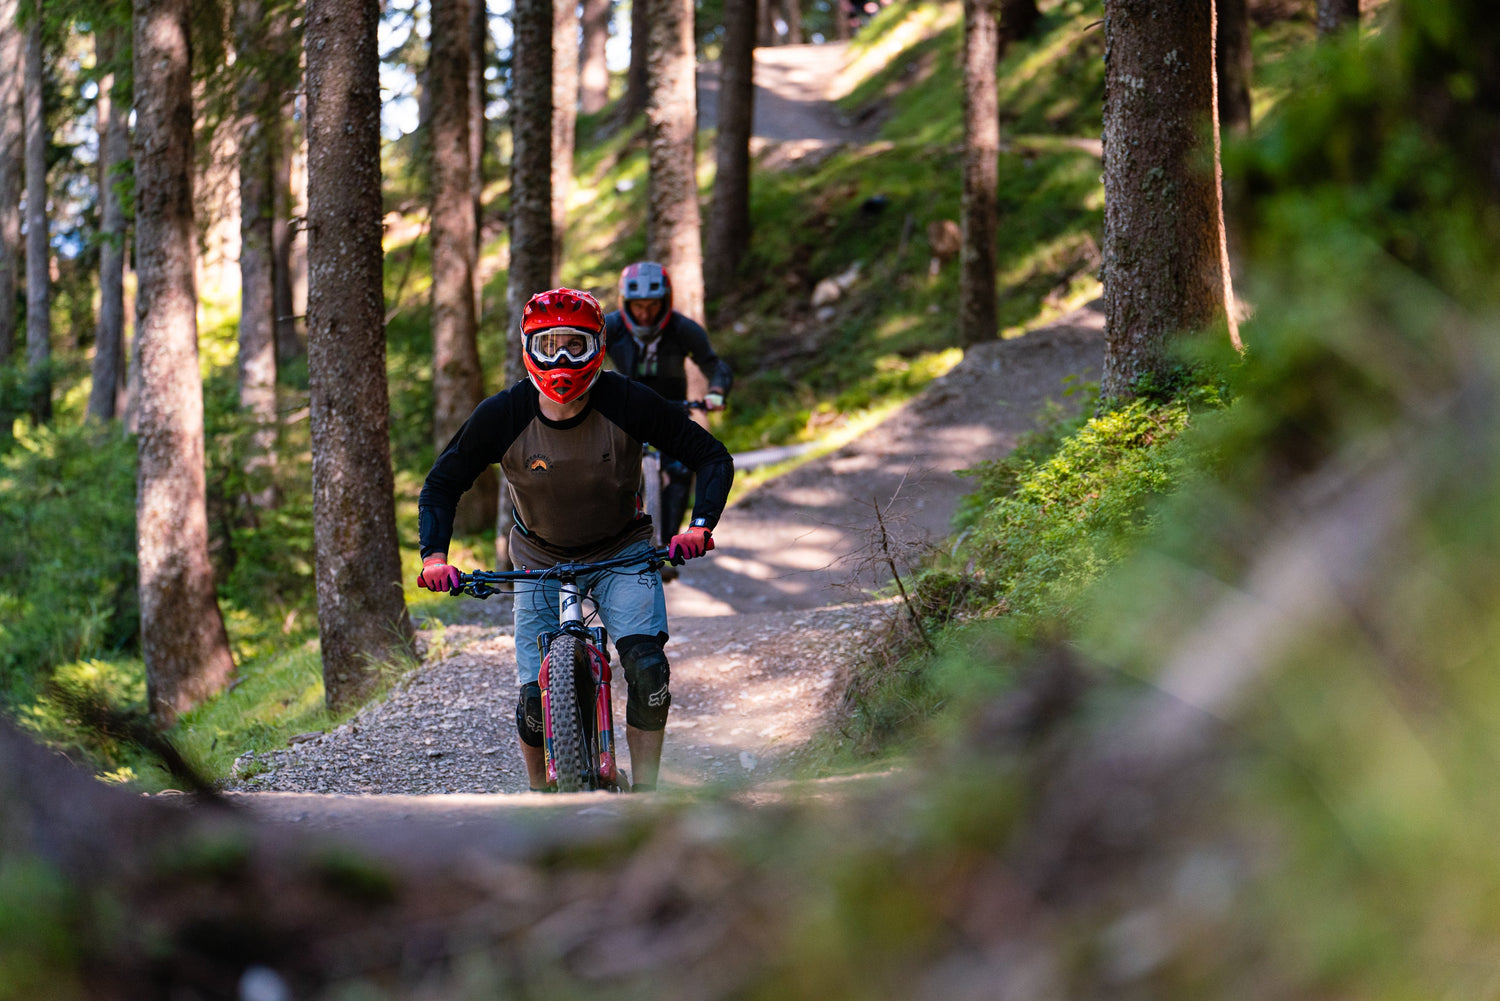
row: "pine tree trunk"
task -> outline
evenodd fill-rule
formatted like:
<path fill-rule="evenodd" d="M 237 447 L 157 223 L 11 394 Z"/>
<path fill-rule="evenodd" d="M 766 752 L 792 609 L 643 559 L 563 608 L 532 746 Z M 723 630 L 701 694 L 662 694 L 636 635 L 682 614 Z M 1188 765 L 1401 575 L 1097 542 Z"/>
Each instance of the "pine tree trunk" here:
<path fill-rule="evenodd" d="M 721 52 L 716 147 L 716 171 L 704 259 L 705 295 L 714 301 L 729 293 L 751 238 L 750 202 L 751 166 L 749 147 L 753 126 L 754 102 L 753 72 L 756 31 L 756 0 L 726 0 L 724 14 L 724 40 Z"/>
<path fill-rule="evenodd" d="M 571 195 L 578 93 L 579 23 L 576 0 L 554 0 L 552 98 L 552 186 L 551 190 L 552 246 L 552 265 L 549 286 L 560 287 L 567 228 L 567 204 Z"/>
<path fill-rule="evenodd" d="M 137 525 L 142 646 L 151 714 L 161 726 L 223 688 L 234 671 L 223 620 L 218 609 L 208 549 L 202 388 L 198 362 L 194 270 L 196 251 L 192 188 L 193 136 L 189 34 L 190 0 L 136 0 L 134 11 L 135 145 L 139 316 L 136 343 L 141 382 L 138 410 Z"/>
<path fill-rule="evenodd" d="M 1103 253 L 1106 347 L 1103 393 L 1106 398 L 1128 396 L 1141 376 L 1164 373 L 1171 361 L 1170 348 L 1178 335 L 1210 325 L 1225 312 L 1226 277 L 1223 273 L 1217 184 L 1213 172 L 1202 169 L 1214 111 L 1212 7 L 1192 0 L 1106 0 L 1106 72 L 1104 115 L 1104 181 L 1106 198 Z"/>
<path fill-rule="evenodd" d="M 432 167 L 432 207 L 431 211 L 434 438 L 436 450 L 441 451 L 485 395 L 478 347 L 474 287 L 476 225 L 472 187 L 469 96 L 472 7 L 470 0 L 435 0 L 432 5 L 431 52 L 428 74 L 433 112 L 430 128 Z M 454 530 L 472 535 L 489 527 L 496 505 L 496 480 L 487 474 L 461 499 Z"/>
<path fill-rule="evenodd" d="M 552 0 L 516 0 L 513 10 L 513 151 L 511 169 L 510 263 L 507 287 L 506 386 L 525 378 L 519 333 L 523 307 L 532 295 L 551 288 L 553 227 L 552 218 L 552 160 L 553 97 L 552 78 L 554 8 Z M 509 567 L 508 533 L 512 523 L 512 499 L 502 480 L 496 538 L 497 566 Z"/>
<path fill-rule="evenodd" d="M 582 34 L 579 59 L 579 110 L 584 114 L 595 114 L 603 110 L 608 103 L 609 75 L 606 57 L 606 49 L 611 12 L 611 0 L 582 0 L 581 26 Z"/>
<path fill-rule="evenodd" d="M 630 0 L 631 7 L 630 18 L 630 62 L 627 72 L 625 93 L 617 111 L 617 117 L 622 122 L 627 122 L 643 112 L 646 106 L 648 85 L 647 68 L 649 57 L 649 22 L 647 18 L 647 5 L 651 0 Z"/>
<path fill-rule="evenodd" d="M 276 503 L 274 472 L 278 420 L 277 411 L 273 218 L 274 214 L 273 152 L 270 131 L 281 110 L 269 84 L 263 59 L 267 48 L 264 4 L 259 0 L 238 0 L 235 12 L 236 43 L 242 74 L 237 107 L 240 127 L 239 156 L 241 314 L 238 333 L 239 406 L 253 427 L 245 470 L 249 501 L 255 508 L 270 508 Z"/>
<path fill-rule="evenodd" d="M 271 151 L 271 238 L 274 326 L 278 368 L 305 355 L 305 344 L 299 333 L 298 287 L 305 289 L 305 257 L 298 252 L 298 237 L 293 225 L 298 206 L 293 186 L 293 167 L 298 147 L 296 94 L 301 85 L 300 51 L 288 8 L 278 4 L 271 13 L 266 29 L 269 49 L 278 54 L 271 79 L 272 92 L 280 95 L 279 115 L 266 116 L 264 124 Z"/>
<path fill-rule="evenodd" d="M 960 337 L 965 346 L 993 340 L 997 334 L 996 278 L 996 241 L 999 132 L 996 76 L 999 36 L 994 0 L 964 0 L 964 110 L 965 138 L 961 217 L 962 230 L 959 315 Z"/>
<path fill-rule="evenodd" d="M 849 16 L 849 6 L 847 0 L 830 0 L 830 17 L 832 24 L 832 35 L 835 41 L 847 41 L 852 34 Z"/>
<path fill-rule="evenodd" d="M 33 19 L 27 31 L 25 67 L 25 125 L 27 304 L 26 318 L 29 409 L 34 420 L 41 424 L 51 419 L 51 386 L 50 251 L 47 212 L 48 197 L 46 156 L 48 137 L 43 108 L 44 55 L 40 20 L 41 2 L 37 0 Z"/>
<path fill-rule="evenodd" d="M 486 0 L 471 0 L 469 34 L 469 79 L 468 102 L 469 130 L 470 192 L 475 226 L 473 256 L 476 268 L 475 285 L 475 307 L 476 327 L 482 324 L 482 311 L 483 296 L 477 273 L 477 266 L 482 248 L 484 219 L 483 204 L 487 90 L 485 71 L 488 49 L 489 14 Z"/>
<path fill-rule="evenodd" d="M 757 44 L 762 47 L 774 46 L 780 43 L 775 25 L 774 10 L 774 0 L 757 0 Z"/>
<path fill-rule="evenodd" d="M 103 422 L 115 418 L 123 406 L 126 370 L 124 351 L 124 259 L 126 223 L 119 185 L 125 182 L 130 163 L 129 108 L 122 98 L 123 88 L 117 87 L 118 74 L 112 71 L 100 81 L 97 111 L 100 131 L 99 188 L 101 240 L 99 262 L 100 304 L 88 415 Z M 99 66 L 110 67 L 120 52 L 123 28 L 110 24 L 96 36 L 96 58 Z"/>
<path fill-rule="evenodd" d="M 649 161 L 647 256 L 666 267 L 672 279 L 674 308 L 694 319 L 703 321 L 702 254 L 700 240 L 701 225 L 696 178 L 696 70 L 692 0 L 646 0 L 649 24 L 648 95 L 646 108 Z"/>
<path fill-rule="evenodd" d="M 1219 117 L 1221 131 L 1228 135 L 1248 136 L 1251 126 L 1251 85 L 1253 66 L 1250 31 L 1248 0 L 1216 0 L 1217 33 L 1216 38 L 1216 62 Z"/>
<path fill-rule="evenodd" d="M 786 37 L 787 44 L 802 44 L 804 40 L 801 15 L 800 0 L 781 0 L 781 8 L 787 28 Z"/>
<path fill-rule="evenodd" d="M 1316 0 L 1316 16 L 1317 32 L 1319 39 L 1329 38 L 1348 27 L 1357 25 L 1360 14 L 1359 0 Z"/>
<path fill-rule="evenodd" d="M 1027 39 L 1033 34 L 1040 19 L 1040 14 L 1036 0 L 999 0 L 999 19 L 1000 51 L 1009 43 Z"/>
<path fill-rule="evenodd" d="M 700 323 L 705 321 L 700 213 L 696 177 L 696 59 L 693 0 L 646 0 L 650 26 L 646 115 L 649 165 L 647 255 L 665 266 L 673 281 L 673 308 Z M 696 365 L 686 365 L 688 399 L 701 399 L 706 391 L 706 379 Z M 698 410 L 691 415 L 699 423 L 706 426 L 705 414 Z"/>
<path fill-rule="evenodd" d="M 0 0 L 0 365 L 11 363 L 17 346 L 18 317 L 15 305 L 22 258 L 20 203 L 24 188 L 24 81 L 25 39 L 16 21 L 21 0 Z M 0 411 L 0 435 L 9 434 L 10 416 Z"/>
<path fill-rule="evenodd" d="M 413 629 L 403 600 L 389 443 L 389 411 L 384 323 L 378 24 L 379 6 L 359 0 L 310 0 L 303 29 L 307 70 L 309 271 L 308 346 L 311 416 L 314 532 L 319 624 L 326 701 L 335 710 L 358 704 L 372 692 L 385 668 L 412 655 Z"/>

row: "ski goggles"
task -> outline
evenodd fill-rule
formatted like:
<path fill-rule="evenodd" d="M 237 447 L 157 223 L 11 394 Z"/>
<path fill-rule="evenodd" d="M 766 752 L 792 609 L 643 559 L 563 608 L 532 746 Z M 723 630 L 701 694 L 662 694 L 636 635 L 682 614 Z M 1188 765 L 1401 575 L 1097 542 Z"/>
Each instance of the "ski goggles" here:
<path fill-rule="evenodd" d="M 534 332 L 527 338 L 526 349 L 535 362 L 542 365 L 581 365 L 593 359 L 600 350 L 600 334 L 595 331 L 566 327 L 556 327 Z"/>

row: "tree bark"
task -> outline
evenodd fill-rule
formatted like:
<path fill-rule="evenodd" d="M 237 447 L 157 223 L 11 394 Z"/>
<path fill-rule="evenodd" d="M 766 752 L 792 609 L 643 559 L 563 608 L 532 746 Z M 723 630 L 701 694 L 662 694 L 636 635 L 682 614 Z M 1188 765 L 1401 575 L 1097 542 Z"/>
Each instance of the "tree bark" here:
<path fill-rule="evenodd" d="M 1221 132 L 1242 137 L 1249 136 L 1252 115 L 1251 94 L 1253 63 L 1251 44 L 1248 0 L 1216 0 L 1217 33 L 1216 38 L 1216 60 L 1219 116 Z"/>
<path fill-rule="evenodd" d="M 781 43 L 775 26 L 774 7 L 775 0 L 757 0 L 757 31 L 758 45 L 763 47 L 774 46 Z"/>
<path fill-rule="evenodd" d="M 148 699 L 152 716 L 161 726 L 224 687 L 235 669 L 219 609 L 208 551 L 202 388 L 198 361 L 194 272 L 196 249 L 192 190 L 193 134 L 189 36 L 190 0 L 135 0 L 134 11 L 135 142 L 139 311 L 136 345 L 141 374 L 138 422 L 137 522 L 142 653 L 146 664 Z"/>
<path fill-rule="evenodd" d="M 473 259 L 476 267 L 482 250 L 484 218 L 483 210 L 484 170 L 484 151 L 486 147 L 486 128 L 487 82 L 485 76 L 488 48 L 489 14 L 486 0 L 472 0 L 470 7 L 469 46 L 469 87 L 468 91 L 470 194 L 473 205 L 474 231 Z M 483 296 L 476 271 L 474 286 L 476 327 L 482 323 Z"/>
<path fill-rule="evenodd" d="M 430 126 L 432 165 L 432 207 L 431 211 L 433 380 L 435 449 L 441 451 L 485 395 L 478 349 L 474 286 L 476 231 L 472 187 L 469 98 L 472 10 L 471 0 L 433 0 L 428 85 L 431 90 L 433 114 Z M 470 535 L 489 527 L 497 499 L 494 475 L 485 475 L 462 498 L 454 527 L 458 532 Z"/>
<path fill-rule="evenodd" d="M 627 122 L 643 112 L 646 106 L 648 85 L 647 66 L 649 55 L 649 23 L 647 19 L 646 7 L 649 0 L 630 0 L 631 6 L 630 19 L 631 45 L 629 66 L 627 72 L 625 93 L 617 111 L 617 117 L 622 122 Z"/>
<path fill-rule="evenodd" d="M 851 37 L 852 33 L 849 15 L 849 8 L 847 0 L 830 0 L 830 18 L 832 26 L 833 38 L 837 41 L 846 41 Z"/>
<path fill-rule="evenodd" d="M 579 23 L 576 0 L 554 0 L 552 90 L 552 183 L 551 192 L 552 244 L 552 263 L 549 287 L 560 287 L 567 228 L 567 206 L 571 194 L 578 94 Z"/>
<path fill-rule="evenodd" d="M 725 35 L 720 57 L 717 136 L 715 141 L 716 171 L 704 259 L 705 295 L 710 299 L 720 299 L 730 290 L 751 238 L 750 200 L 751 164 L 749 145 L 753 129 L 754 97 L 753 75 L 756 32 L 756 0 L 726 0 L 724 12 Z"/>
<path fill-rule="evenodd" d="M 1320 40 L 1329 38 L 1347 28 L 1358 24 L 1360 12 L 1359 0 L 1316 0 L 1316 13 L 1317 35 Z"/>
<path fill-rule="evenodd" d="M 696 177 L 696 53 L 693 0 L 646 0 L 649 24 L 648 90 L 646 111 L 649 170 L 647 256 L 663 264 L 672 277 L 674 309 L 701 323 L 705 321 L 700 213 Z M 686 366 L 688 399 L 701 399 L 706 390 L 706 379 L 695 364 Z M 706 426 L 706 417 L 699 411 L 692 413 L 694 420 Z"/>
<path fill-rule="evenodd" d="M 1167 371 L 1175 337 L 1207 326 L 1225 313 L 1227 277 L 1224 273 L 1217 184 L 1214 172 L 1201 167 L 1214 115 L 1213 7 L 1190 0 L 1107 0 L 1105 9 L 1106 67 L 1104 118 L 1104 180 L 1106 200 L 1103 250 L 1106 348 L 1102 394 L 1108 399 L 1129 396 L 1140 377 Z"/>
<path fill-rule="evenodd" d="M 611 0 L 582 0 L 581 27 L 582 34 L 579 58 L 579 110 L 584 114 L 595 114 L 603 110 L 608 102 L 609 74 L 606 57 L 606 50 L 611 12 Z"/>
<path fill-rule="evenodd" d="M 363 702 L 379 683 L 382 669 L 411 656 L 413 631 L 402 594 L 389 441 L 389 412 L 384 325 L 378 23 L 379 5 L 356 0 L 310 0 L 303 29 L 307 71 L 309 271 L 308 334 L 316 582 L 325 697 L 335 711 Z"/>
<path fill-rule="evenodd" d="M 787 44 L 801 44 L 805 41 L 803 33 L 800 0 L 780 0 L 781 8 L 787 28 L 785 40 Z"/>
<path fill-rule="evenodd" d="M 252 429 L 245 471 L 249 502 L 256 508 L 271 508 L 276 502 L 274 471 L 277 434 L 277 367 L 275 327 L 273 150 L 271 132 L 280 112 L 264 63 L 268 42 L 265 26 L 265 8 L 261 0 L 238 0 L 235 10 L 235 44 L 240 55 L 236 62 L 242 73 L 236 104 L 240 128 L 238 159 L 240 210 L 240 252 L 241 308 L 238 336 L 239 404 Z"/>
<path fill-rule="evenodd" d="M 47 209 L 48 200 L 46 155 L 48 140 L 44 110 L 44 58 L 41 18 L 41 0 L 37 0 L 34 9 L 35 14 L 27 31 L 25 67 L 25 105 L 26 245 L 27 303 L 26 318 L 29 409 L 34 420 L 42 424 L 51 418 L 51 387 L 50 248 Z"/>
<path fill-rule="evenodd" d="M 966 346 L 994 339 L 997 333 L 996 274 L 997 187 L 999 138 L 996 66 L 1000 43 L 994 0 L 964 0 L 964 110 L 965 138 L 961 217 L 962 231 L 959 314 L 960 338 Z"/>
<path fill-rule="evenodd" d="M 648 95 L 646 110 L 649 164 L 647 256 L 666 267 L 672 279 L 674 308 L 700 322 L 704 319 L 700 214 L 696 178 L 696 113 L 694 12 L 691 0 L 645 0 L 649 24 Z"/>
<path fill-rule="evenodd" d="M 112 66 L 121 50 L 123 27 L 110 24 L 99 29 L 96 35 L 96 59 L 99 65 L 112 69 L 98 84 L 99 158 L 100 245 L 99 274 L 100 304 L 92 372 L 92 382 L 87 415 L 102 422 L 114 419 L 124 406 L 126 366 L 124 352 L 124 254 L 126 235 L 126 220 L 119 187 L 130 167 L 129 106 Z"/>
<path fill-rule="evenodd" d="M 1033 34 L 1040 19 L 1040 14 L 1036 0 L 999 0 L 999 28 L 1001 49 L 1007 44 L 1029 38 Z"/>
<path fill-rule="evenodd" d="M 296 94 L 301 84 L 300 49 L 288 6 L 276 4 L 266 28 L 269 48 L 277 54 L 271 78 L 272 93 L 280 95 L 279 114 L 265 116 L 264 125 L 271 152 L 271 242 L 275 347 L 278 369 L 305 355 L 305 343 L 299 332 L 299 289 L 305 293 L 305 256 L 299 252 L 300 241 L 292 220 L 298 214 L 299 202 L 293 183 L 294 167 L 298 146 Z"/>
<path fill-rule="evenodd" d="M 552 187 L 553 88 L 552 79 L 554 8 L 552 0 L 516 0 L 513 10 L 513 151 L 511 169 L 510 263 L 507 287 L 506 386 L 525 378 L 519 334 L 523 307 L 532 295 L 550 288 L 553 256 Z M 496 538 L 496 565 L 509 568 L 508 533 L 512 523 L 512 499 L 502 480 Z"/>
<path fill-rule="evenodd" d="M 25 140 L 24 117 L 24 81 L 25 39 L 16 21 L 21 0 L 0 0 L 0 366 L 12 361 L 17 346 L 18 318 L 16 300 L 22 257 L 20 204 L 24 186 Z M 10 426 L 9 415 L 0 412 L 0 434 L 7 433 Z"/>

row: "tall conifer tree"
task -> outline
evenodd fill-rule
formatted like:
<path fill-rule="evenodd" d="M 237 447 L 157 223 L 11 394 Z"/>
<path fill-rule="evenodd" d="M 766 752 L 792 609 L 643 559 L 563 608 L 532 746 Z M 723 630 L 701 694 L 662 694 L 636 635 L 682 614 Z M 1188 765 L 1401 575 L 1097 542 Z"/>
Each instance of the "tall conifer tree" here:
<path fill-rule="evenodd" d="M 134 12 L 135 141 L 139 318 L 136 347 L 139 358 L 137 527 L 142 644 L 151 714 L 161 725 L 225 687 L 234 669 L 224 625 L 218 606 L 208 548 L 202 387 L 197 348 L 195 265 L 197 247 L 192 194 L 193 128 L 189 0 L 135 0 Z"/>
<path fill-rule="evenodd" d="M 380 161 L 379 6 L 362 0 L 310 0 L 304 30 L 307 72 L 309 247 L 308 358 L 310 384 L 314 534 L 319 627 L 326 701 L 334 709 L 360 703 L 378 684 L 382 667 L 411 656 L 413 631 L 401 588 L 390 449 L 383 292 L 382 199 Z"/>

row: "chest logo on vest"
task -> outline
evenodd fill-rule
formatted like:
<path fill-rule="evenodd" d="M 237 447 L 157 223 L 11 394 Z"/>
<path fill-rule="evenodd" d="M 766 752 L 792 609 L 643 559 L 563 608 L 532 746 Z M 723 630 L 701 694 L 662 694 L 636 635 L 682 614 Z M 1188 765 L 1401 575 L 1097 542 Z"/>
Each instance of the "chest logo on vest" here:
<path fill-rule="evenodd" d="M 537 453 L 528 457 L 526 464 L 527 469 L 531 472 L 536 473 L 545 473 L 550 470 L 551 460 L 543 454 Z"/>

